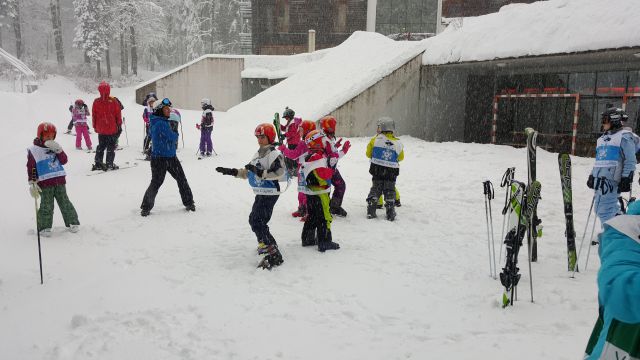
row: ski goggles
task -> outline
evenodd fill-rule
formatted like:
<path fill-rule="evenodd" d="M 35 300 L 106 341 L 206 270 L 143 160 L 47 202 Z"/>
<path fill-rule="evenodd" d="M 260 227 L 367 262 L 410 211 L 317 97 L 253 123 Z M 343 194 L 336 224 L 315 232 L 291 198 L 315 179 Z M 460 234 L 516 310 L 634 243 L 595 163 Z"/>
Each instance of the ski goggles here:
<path fill-rule="evenodd" d="M 164 98 L 161 102 L 162 105 L 165 106 L 172 106 L 172 105 L 171 101 L 167 98 Z"/>

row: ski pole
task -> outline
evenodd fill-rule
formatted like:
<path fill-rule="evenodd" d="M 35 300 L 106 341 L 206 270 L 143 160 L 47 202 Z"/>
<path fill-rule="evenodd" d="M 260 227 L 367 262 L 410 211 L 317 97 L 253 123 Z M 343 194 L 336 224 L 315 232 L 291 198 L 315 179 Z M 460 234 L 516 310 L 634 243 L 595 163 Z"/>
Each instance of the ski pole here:
<path fill-rule="evenodd" d="M 595 192 L 594 192 L 587 219 L 583 233 L 578 253 L 578 257 L 576 259 L 576 266 L 571 276 L 571 278 L 575 278 L 575 274 L 578 270 L 578 266 L 580 257 L 581 257 L 581 253 L 586 235 L 586 234 L 593 210 L 593 207 L 596 195 Z M 594 218 L 594 222 L 595 224 L 595 220 Z"/>
<path fill-rule="evenodd" d="M 34 197 L 34 202 L 36 218 L 36 229 L 38 246 L 39 264 L 41 283 L 42 285 L 43 283 L 43 275 L 42 264 L 41 247 L 41 243 L 39 230 L 38 221 L 38 210 L 37 197 Z M 37 179 L 36 174 L 36 170 L 34 167 L 32 171 L 33 177 L 35 179 Z"/>
<path fill-rule="evenodd" d="M 502 249 L 504 241 L 504 233 L 506 224 L 507 214 L 509 206 L 509 201 L 512 195 L 511 190 L 511 182 L 514 178 L 515 172 L 515 166 L 507 169 L 503 175 L 500 186 L 503 187 L 507 186 L 508 187 L 505 192 L 505 205 L 502 211 L 503 217 L 502 229 L 501 233 L 500 242 L 500 247 L 499 258 L 502 259 Z"/>
<path fill-rule="evenodd" d="M 492 222 L 491 207 L 490 203 L 492 198 L 494 198 L 494 192 L 492 183 L 488 180 L 483 182 L 483 189 L 485 197 L 485 210 L 487 229 L 487 239 L 489 260 L 490 270 L 490 276 L 495 278 L 495 248 L 493 252 L 494 256 L 492 261 L 491 250 L 491 244 L 493 236 Z"/>
<path fill-rule="evenodd" d="M 491 186 L 491 198 L 490 198 L 488 203 L 489 207 L 489 222 L 491 229 L 491 246 L 493 265 L 493 278 L 497 280 L 497 267 L 495 253 L 495 240 L 494 233 L 492 216 L 491 199 L 495 199 L 494 189 L 492 183 L 488 182 Z"/>
<path fill-rule="evenodd" d="M 593 244 L 593 238 L 595 227 L 598 217 L 594 215 L 594 219 L 591 232 L 589 243 L 589 247 L 588 249 L 586 261 L 584 270 L 586 272 L 588 265 L 591 247 Z M 597 209 L 598 207 L 599 206 L 594 207 Z"/>
<path fill-rule="evenodd" d="M 180 130 L 182 134 L 181 139 L 182 137 L 182 142 L 183 148 L 183 150 L 185 146 L 184 139 L 184 134 L 182 126 L 182 122 L 180 120 L 179 125 L 180 123 L 180 129 L 182 130 Z"/>

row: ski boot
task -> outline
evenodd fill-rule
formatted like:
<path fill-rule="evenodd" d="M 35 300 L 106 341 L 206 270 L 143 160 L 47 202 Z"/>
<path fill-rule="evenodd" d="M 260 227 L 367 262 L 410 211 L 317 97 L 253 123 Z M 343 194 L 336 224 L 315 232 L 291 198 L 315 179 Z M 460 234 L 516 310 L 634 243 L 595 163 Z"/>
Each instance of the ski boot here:
<path fill-rule="evenodd" d="M 400 199 L 396 199 L 395 202 L 395 207 L 401 207 L 401 204 Z"/>
<path fill-rule="evenodd" d="M 109 170 L 115 170 L 119 169 L 119 166 L 115 164 L 111 163 L 110 164 L 106 164 L 106 170 L 104 171 Z"/>
<path fill-rule="evenodd" d="M 47 228 L 45 229 L 41 229 L 39 233 L 41 237 L 51 237 L 52 233 L 52 229 L 51 228 Z"/>
<path fill-rule="evenodd" d="M 330 204 L 330 206 L 329 210 L 332 215 L 335 215 L 341 217 L 345 217 L 347 216 L 347 212 L 342 208 L 340 203 L 339 200 L 334 198 L 335 199 L 331 199 Z"/>
<path fill-rule="evenodd" d="M 377 203 L 375 199 L 371 199 L 368 201 L 367 212 L 367 218 L 370 219 L 375 218 L 377 217 L 376 212 L 377 207 Z"/>
<path fill-rule="evenodd" d="M 275 266 L 280 266 L 283 262 L 282 256 L 278 249 L 276 245 L 266 245 L 262 250 L 262 256 L 263 256 L 258 265 L 258 269 L 259 268 L 270 270 Z"/>
<path fill-rule="evenodd" d="M 92 167 L 91 171 L 101 170 L 103 171 L 107 171 L 107 166 L 105 164 L 101 163 L 96 163 L 92 165 Z"/>
<path fill-rule="evenodd" d="M 327 250 L 336 250 L 340 249 L 340 245 L 337 243 L 330 241 L 325 241 L 323 242 L 318 242 L 318 251 L 323 252 L 324 252 Z"/>
<path fill-rule="evenodd" d="M 142 209 L 140 214 L 142 217 L 146 217 L 146 216 L 150 215 L 150 210 L 148 209 Z"/>
<path fill-rule="evenodd" d="M 385 203 L 386 211 L 386 219 L 390 221 L 394 221 L 396 216 L 395 207 L 395 205 L 393 201 L 392 201 Z"/>
<path fill-rule="evenodd" d="M 198 160 L 204 159 L 203 158 L 205 157 L 205 153 L 201 152 L 199 153 L 198 154 L 198 158 L 197 156 Z"/>
<path fill-rule="evenodd" d="M 293 218 L 294 217 L 304 217 L 306 214 L 306 209 L 304 206 L 300 206 L 298 209 L 291 214 Z"/>
<path fill-rule="evenodd" d="M 187 211 L 190 211 L 194 212 L 196 211 L 195 204 L 191 204 L 186 206 L 185 207 Z"/>
<path fill-rule="evenodd" d="M 302 245 L 303 247 L 314 246 L 318 244 L 317 241 L 317 235 L 314 231 L 313 237 L 309 239 L 310 238 L 305 239 L 304 237 L 302 240 Z"/>
<path fill-rule="evenodd" d="M 77 224 L 72 224 L 67 228 L 69 232 L 73 233 L 77 233 L 79 230 L 79 225 Z"/>
<path fill-rule="evenodd" d="M 212 155 L 212 153 L 210 152 L 206 152 L 205 155 L 207 157 L 211 157 Z"/>

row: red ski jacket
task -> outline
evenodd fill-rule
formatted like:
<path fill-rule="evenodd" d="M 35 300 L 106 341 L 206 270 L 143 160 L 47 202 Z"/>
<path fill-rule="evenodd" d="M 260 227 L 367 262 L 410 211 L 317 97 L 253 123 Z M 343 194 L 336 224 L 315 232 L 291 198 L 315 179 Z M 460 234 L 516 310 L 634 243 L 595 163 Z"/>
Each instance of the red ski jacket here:
<path fill-rule="evenodd" d="M 122 123 L 121 109 L 118 100 L 110 97 L 110 85 L 104 82 L 99 85 L 98 89 L 100 93 L 100 97 L 94 100 L 91 113 L 92 113 L 92 126 L 97 133 L 101 135 L 114 135 L 118 133 Z"/>

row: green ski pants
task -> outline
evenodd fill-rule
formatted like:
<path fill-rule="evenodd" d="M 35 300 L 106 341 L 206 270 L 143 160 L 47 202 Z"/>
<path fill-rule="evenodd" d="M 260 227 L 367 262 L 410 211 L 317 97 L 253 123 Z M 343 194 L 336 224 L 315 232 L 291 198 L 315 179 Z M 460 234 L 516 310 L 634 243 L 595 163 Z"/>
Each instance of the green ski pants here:
<path fill-rule="evenodd" d="M 78 215 L 73 205 L 66 194 L 66 185 L 57 185 L 55 186 L 42 188 L 40 208 L 39 207 L 37 220 L 38 226 L 38 231 L 44 229 L 48 229 L 52 227 L 54 210 L 54 198 L 56 201 L 61 211 L 66 227 L 73 225 L 79 225 Z"/>

